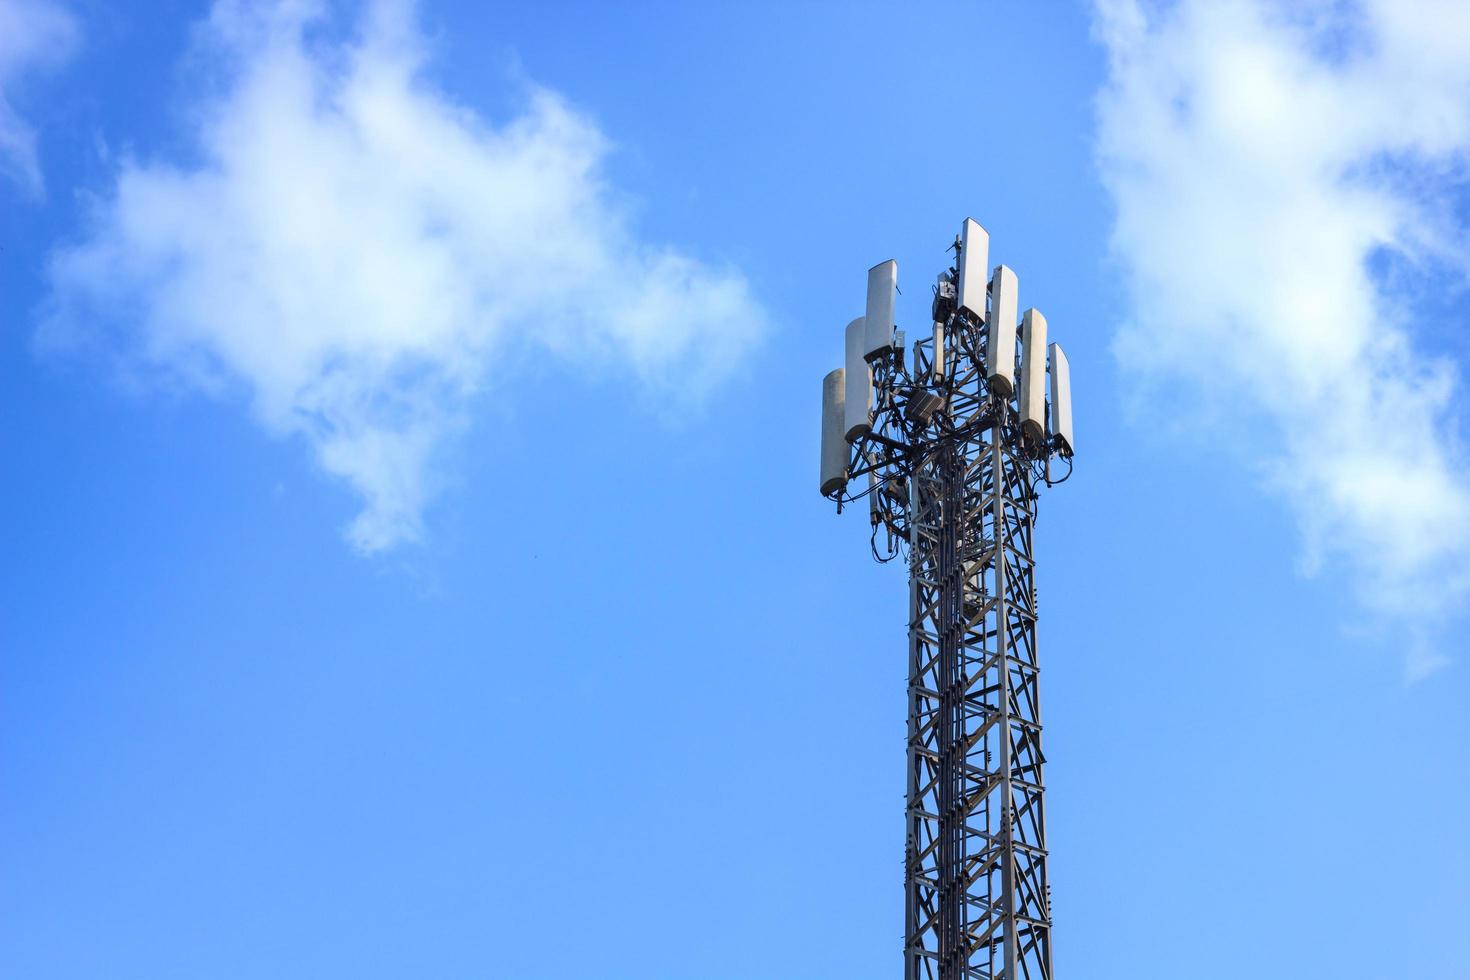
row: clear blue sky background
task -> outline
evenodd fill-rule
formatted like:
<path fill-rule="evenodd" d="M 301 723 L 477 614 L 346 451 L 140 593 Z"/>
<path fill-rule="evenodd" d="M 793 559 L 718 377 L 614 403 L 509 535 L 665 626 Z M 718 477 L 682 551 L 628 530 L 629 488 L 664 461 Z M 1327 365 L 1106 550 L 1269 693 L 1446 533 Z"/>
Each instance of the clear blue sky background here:
<path fill-rule="evenodd" d="M 563 365 L 497 380 L 446 455 L 449 487 L 427 512 L 425 542 L 364 558 L 340 536 L 358 504 L 296 441 L 263 435 L 234 394 L 129 387 L 93 358 L 36 354 L 32 342 L 48 253 L 80 233 L 82 198 L 111 186 L 96 140 L 146 156 L 180 151 L 177 85 L 199 4 L 81 5 L 86 40 L 71 65 L 29 89 L 49 194 L 43 202 L 0 189 L 0 975 L 18 978 L 376 977 L 884 978 L 900 971 L 905 589 L 902 568 L 872 564 L 862 515 L 836 516 L 815 491 L 819 380 L 840 358 L 840 327 L 861 308 L 865 269 L 890 256 L 901 263 L 900 325 L 922 331 L 930 280 L 963 216 L 977 216 L 1071 355 L 1081 453 L 1075 479 L 1044 498 L 1038 544 L 1057 974 L 1076 978 L 1438 978 L 1470 977 L 1470 718 L 1461 623 L 1441 631 L 1449 667 L 1405 684 L 1401 627 L 1363 614 L 1351 569 L 1334 564 L 1303 578 L 1294 520 L 1212 436 L 1163 432 L 1110 348 L 1126 299 L 1107 246 L 1112 214 L 1094 165 L 1094 99 L 1106 71 L 1086 7 L 1015 3 L 954 6 L 483 4 L 429 0 L 420 17 L 435 45 L 430 78 L 491 120 L 507 118 L 530 80 L 564 94 L 615 142 L 608 175 L 634 205 L 639 234 L 742 269 L 771 318 L 769 337 L 699 409 L 688 412 Z"/>

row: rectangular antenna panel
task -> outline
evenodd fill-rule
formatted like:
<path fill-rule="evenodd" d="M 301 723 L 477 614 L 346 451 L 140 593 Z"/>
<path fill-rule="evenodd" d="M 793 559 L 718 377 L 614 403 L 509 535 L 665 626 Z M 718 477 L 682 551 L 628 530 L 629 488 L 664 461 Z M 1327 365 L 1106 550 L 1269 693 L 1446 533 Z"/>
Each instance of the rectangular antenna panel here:
<path fill-rule="evenodd" d="M 960 238 L 960 250 L 957 259 L 957 307 L 966 311 L 978 322 L 984 320 L 986 309 L 986 293 L 988 281 L 988 233 L 974 219 L 968 218 L 964 221 Z"/>
<path fill-rule="evenodd" d="M 1043 315 L 1033 308 L 1026 311 L 1022 319 L 1022 357 L 1019 390 L 1019 406 L 1023 436 L 1029 441 L 1039 444 L 1045 440 L 1046 421 L 1047 323 Z"/>
<path fill-rule="evenodd" d="M 844 436 L 845 369 L 839 368 L 826 375 L 823 381 L 820 453 L 820 493 L 825 496 L 842 489 L 846 485 L 849 448 Z"/>
<path fill-rule="evenodd" d="M 933 325 L 933 350 L 932 355 L 933 377 L 935 382 L 942 382 L 945 376 L 945 328 L 943 322 L 935 321 Z"/>
<path fill-rule="evenodd" d="M 1067 359 L 1059 344 L 1050 344 L 1051 374 L 1051 433 L 1057 444 L 1057 448 L 1063 455 L 1071 456 L 1074 451 L 1069 367 Z"/>
<path fill-rule="evenodd" d="M 852 442 L 869 432 L 872 385 L 871 368 L 865 360 L 865 317 L 859 317 L 850 322 L 846 328 L 845 345 L 844 437 L 847 442 Z"/>
<path fill-rule="evenodd" d="M 868 355 L 888 349 L 892 344 L 892 336 L 895 323 L 895 313 L 897 282 L 897 265 L 895 261 L 889 260 L 872 267 L 868 274 L 865 320 L 867 333 L 864 354 Z"/>
<path fill-rule="evenodd" d="M 1015 388 L 1016 328 L 1018 305 L 1018 283 L 1014 272 L 1002 264 L 996 268 L 991 287 L 991 300 L 987 335 L 986 370 L 992 391 L 1008 398 Z"/>

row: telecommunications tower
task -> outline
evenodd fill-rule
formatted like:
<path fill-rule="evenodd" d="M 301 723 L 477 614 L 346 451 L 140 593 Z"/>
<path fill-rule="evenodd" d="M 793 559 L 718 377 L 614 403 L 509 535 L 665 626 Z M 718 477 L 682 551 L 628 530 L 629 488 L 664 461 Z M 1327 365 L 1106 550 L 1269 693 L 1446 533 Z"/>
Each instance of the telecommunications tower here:
<path fill-rule="evenodd" d="M 1036 632 L 1037 614 L 1033 541 L 1038 487 L 1064 481 L 1071 471 L 1073 443 L 1068 365 L 1060 345 L 1047 346 L 1046 321 L 1035 308 L 1018 318 L 1017 277 L 1007 266 L 988 267 L 988 233 L 968 218 L 954 244 L 956 263 L 937 278 L 932 308 L 933 332 L 906 355 L 904 333 L 895 330 L 896 262 L 886 261 L 868 271 L 866 313 L 846 326 L 845 366 L 827 374 L 823 384 L 820 489 L 838 505 L 868 497 L 874 556 L 882 562 L 906 555 L 910 586 L 905 884 L 905 980 L 1049 980 L 1053 977 Z"/>

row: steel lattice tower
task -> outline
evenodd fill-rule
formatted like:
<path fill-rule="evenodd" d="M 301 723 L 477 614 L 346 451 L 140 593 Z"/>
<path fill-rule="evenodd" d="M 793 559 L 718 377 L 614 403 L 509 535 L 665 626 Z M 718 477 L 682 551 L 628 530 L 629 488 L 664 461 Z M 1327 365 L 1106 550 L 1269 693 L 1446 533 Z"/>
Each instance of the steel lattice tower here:
<path fill-rule="evenodd" d="M 1038 488 L 1069 476 L 1072 447 L 1068 367 L 1060 348 L 1051 347 L 1051 400 L 1046 404 L 1045 319 L 1032 309 L 1016 324 L 1016 279 L 1004 266 L 987 275 L 988 235 L 969 220 L 955 244 L 957 260 L 935 286 L 933 336 L 915 344 L 910 365 L 901 332 L 892 327 L 896 264 L 884 262 L 870 271 L 867 315 L 849 325 L 847 367 L 829 375 L 824 385 L 822 492 L 839 505 L 868 496 L 875 556 L 883 561 L 907 553 L 910 585 L 905 878 L 905 980 L 1052 980 L 1051 919 L 1046 845 L 1033 532 Z M 1053 479 L 1052 457 L 1066 461 L 1066 474 Z M 862 478 L 860 493 L 848 494 L 848 482 Z"/>

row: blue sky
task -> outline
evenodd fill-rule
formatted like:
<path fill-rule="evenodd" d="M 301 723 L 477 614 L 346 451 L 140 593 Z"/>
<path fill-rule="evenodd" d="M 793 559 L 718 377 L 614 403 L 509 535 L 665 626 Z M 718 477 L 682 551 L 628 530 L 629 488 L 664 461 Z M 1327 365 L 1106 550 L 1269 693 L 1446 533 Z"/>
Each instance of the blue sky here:
<path fill-rule="evenodd" d="M 1045 498 L 1038 531 L 1056 961 L 1063 977 L 1463 978 L 1470 969 L 1470 726 L 1463 607 L 1470 569 L 1470 473 L 1462 448 L 1470 34 L 1453 5 L 1306 4 L 1284 17 L 1253 3 L 893 5 L 278 4 L 0 2 L 0 974 L 28 978 L 337 977 L 879 978 L 900 970 L 905 588 L 899 567 L 873 565 L 860 515 L 837 517 L 817 493 L 818 391 L 875 261 L 900 262 L 899 326 L 924 330 L 929 283 L 963 217 L 975 216 L 1070 355 L 1079 447 L 1077 477 Z"/>

